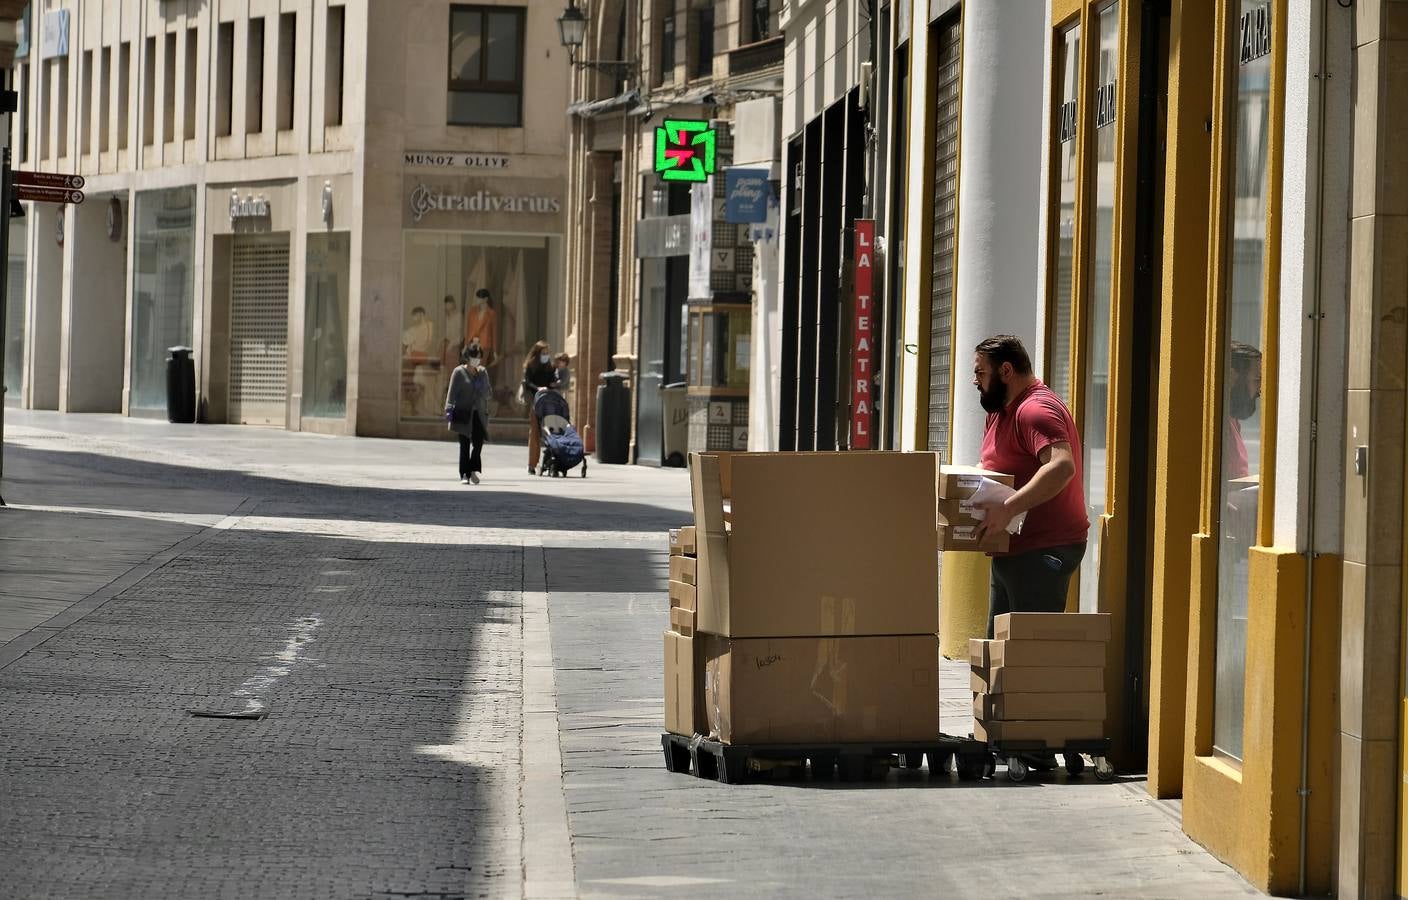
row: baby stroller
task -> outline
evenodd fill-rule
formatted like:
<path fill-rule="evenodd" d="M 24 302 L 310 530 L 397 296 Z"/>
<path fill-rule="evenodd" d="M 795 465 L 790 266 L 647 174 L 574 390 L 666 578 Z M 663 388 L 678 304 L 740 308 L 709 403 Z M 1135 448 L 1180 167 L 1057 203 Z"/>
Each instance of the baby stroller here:
<path fill-rule="evenodd" d="M 533 410 L 542 428 L 541 439 L 544 458 L 538 474 L 550 474 L 554 477 L 565 477 L 570 470 L 580 464 L 582 478 L 588 474 L 583 441 L 570 423 L 570 412 L 566 399 L 556 390 L 548 389 L 537 393 L 534 399 Z"/>

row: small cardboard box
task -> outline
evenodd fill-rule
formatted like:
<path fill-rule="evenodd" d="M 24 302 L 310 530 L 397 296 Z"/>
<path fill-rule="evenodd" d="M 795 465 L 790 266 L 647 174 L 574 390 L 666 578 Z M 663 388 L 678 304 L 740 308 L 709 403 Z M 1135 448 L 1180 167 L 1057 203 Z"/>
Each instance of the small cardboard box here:
<path fill-rule="evenodd" d="M 696 585 L 697 561 L 694 557 L 676 555 L 669 558 L 669 579 L 691 585 Z"/>
<path fill-rule="evenodd" d="M 664 635 L 664 679 L 665 725 L 667 731 L 683 735 L 692 735 L 701 730 L 698 726 L 702 723 L 702 706 L 698 701 L 697 667 L 694 652 L 695 638 L 668 631 Z"/>
<path fill-rule="evenodd" d="M 1107 715 L 1106 695 L 1102 692 L 1086 693 L 1027 693 L 977 694 L 974 698 L 974 717 L 987 721 L 1002 720 L 1058 720 L 1103 721 Z"/>
<path fill-rule="evenodd" d="M 977 489 L 984 477 L 1010 487 L 1014 487 L 1014 476 L 984 469 L 975 466 L 953 465 L 944 465 L 939 467 L 936 484 L 938 497 L 957 500 L 970 498 Z"/>
<path fill-rule="evenodd" d="M 698 584 L 698 627 L 701 632 L 738 638 L 892 635 L 933 635 L 938 627 L 936 531 L 934 517 L 935 453 L 861 452 L 734 453 L 725 458 L 708 452 L 689 454 L 698 552 L 697 579 L 680 579 Z M 731 477 L 730 530 L 724 523 L 724 459 Z M 845 486 L 846 499 L 839 519 L 835 486 Z"/>
<path fill-rule="evenodd" d="M 971 670 L 970 685 L 973 692 L 991 694 L 1014 693 L 1083 693 L 1104 691 L 1104 669 L 1095 667 L 1065 667 L 1061 668 L 1041 667 L 976 667 Z"/>
<path fill-rule="evenodd" d="M 995 638 L 1000 639 L 1083 641 L 1109 641 L 1111 636 L 1111 616 L 1107 613 L 1007 613 L 996 616 L 994 622 Z"/>
<path fill-rule="evenodd" d="M 1010 535 L 1004 532 L 991 547 L 985 548 L 980 545 L 977 534 L 978 522 L 965 525 L 952 525 L 945 523 L 937 523 L 937 548 L 942 551 L 975 551 L 997 553 L 1006 553 L 1010 548 Z"/>
<path fill-rule="evenodd" d="M 975 720 L 973 735 L 975 739 L 988 742 L 1015 741 L 1025 741 L 1040 742 L 1049 747 L 1059 747 L 1071 741 L 1100 739 L 1104 737 L 1104 725 L 1102 721 L 993 721 Z"/>
<path fill-rule="evenodd" d="M 1022 667 L 1105 667 L 1107 646 L 1104 642 L 1088 641 L 997 640 L 993 640 L 987 648 L 987 667 L 1007 666 Z"/>
<path fill-rule="evenodd" d="M 669 541 L 669 550 L 671 555 L 684 555 L 693 556 L 696 552 L 696 531 L 694 526 L 685 526 L 678 528 L 670 529 L 668 533 Z"/>
<path fill-rule="evenodd" d="M 671 630 L 678 634 L 692 637 L 695 632 L 696 612 L 680 607 L 672 607 L 670 611 Z"/>
<path fill-rule="evenodd" d="M 677 581 L 669 581 L 669 590 L 670 606 L 683 608 L 693 611 L 697 610 L 697 586 Z"/>
<path fill-rule="evenodd" d="M 845 742 L 850 741 L 919 741 L 935 739 L 939 733 L 938 702 L 938 643 L 935 634 L 880 637 L 731 639 L 699 633 L 704 669 L 704 701 L 711 735 L 725 743 Z"/>
<path fill-rule="evenodd" d="M 973 669 L 986 669 L 988 666 L 988 645 L 992 642 L 985 640 L 972 637 L 969 641 L 970 660 L 970 664 Z"/>

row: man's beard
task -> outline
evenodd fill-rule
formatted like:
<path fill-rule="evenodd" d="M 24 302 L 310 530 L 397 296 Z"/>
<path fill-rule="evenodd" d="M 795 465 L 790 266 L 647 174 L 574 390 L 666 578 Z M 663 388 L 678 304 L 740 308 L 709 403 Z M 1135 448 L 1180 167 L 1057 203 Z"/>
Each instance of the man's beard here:
<path fill-rule="evenodd" d="M 995 378 L 987 390 L 980 389 L 980 404 L 987 413 L 998 413 L 1005 407 L 1008 394 L 1007 384 Z"/>
<path fill-rule="evenodd" d="M 1256 412 L 1257 404 L 1257 398 L 1252 396 L 1244 385 L 1235 385 L 1229 393 L 1228 402 L 1228 413 L 1233 419 L 1242 420 L 1250 418 Z"/>

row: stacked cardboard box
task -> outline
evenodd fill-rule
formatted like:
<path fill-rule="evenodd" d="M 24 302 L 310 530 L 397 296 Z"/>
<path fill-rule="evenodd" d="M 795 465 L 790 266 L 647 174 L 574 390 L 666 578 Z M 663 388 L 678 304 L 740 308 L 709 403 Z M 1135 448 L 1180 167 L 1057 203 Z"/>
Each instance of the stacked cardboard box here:
<path fill-rule="evenodd" d="M 673 733 L 691 735 L 697 731 L 696 714 L 702 707 L 696 702 L 697 684 L 695 657 L 696 578 L 695 531 L 693 525 L 669 530 L 669 570 L 670 628 L 664 634 L 666 729 Z"/>
<path fill-rule="evenodd" d="M 985 478 L 1011 488 L 1015 484 L 1012 476 L 975 467 L 946 465 L 939 468 L 937 483 L 937 536 L 939 549 L 947 551 L 979 551 L 978 529 L 983 520 L 974 516 L 973 496 Z M 1009 546 L 1009 537 L 1005 532 L 989 550 L 1005 553 Z"/>
<path fill-rule="evenodd" d="M 974 738 L 987 741 L 1038 741 L 1055 749 L 1071 741 L 1103 738 L 1106 714 L 1105 667 L 1111 627 L 1109 614 L 1011 613 L 997 616 L 994 623 L 994 641 L 974 640 L 970 642 L 971 684 L 974 695 Z"/>
<path fill-rule="evenodd" d="M 728 744 L 924 740 L 937 737 L 937 563 L 934 509 L 937 460 L 932 453 L 856 453 L 690 454 L 697 555 L 692 563 L 672 560 L 672 596 L 693 578 L 695 678 L 703 713 L 695 716 L 700 731 Z"/>

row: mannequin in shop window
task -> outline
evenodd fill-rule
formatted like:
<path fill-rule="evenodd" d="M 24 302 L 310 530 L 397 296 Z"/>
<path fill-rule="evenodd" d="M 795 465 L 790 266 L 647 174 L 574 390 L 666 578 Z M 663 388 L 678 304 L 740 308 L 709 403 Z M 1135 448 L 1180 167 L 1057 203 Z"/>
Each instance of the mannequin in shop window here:
<path fill-rule="evenodd" d="M 474 294 L 475 302 L 466 313 L 464 324 L 464 345 L 467 346 L 477 338 L 478 342 L 484 353 L 485 366 L 492 366 L 497 358 L 496 336 L 497 332 L 497 315 L 489 290 L 480 287 Z"/>
<path fill-rule="evenodd" d="M 439 364 L 435 325 L 423 307 L 417 306 L 411 310 L 411 322 L 402 334 L 403 371 L 402 376 L 403 404 L 405 413 L 414 416 L 435 416 L 438 412 L 438 374 Z"/>

